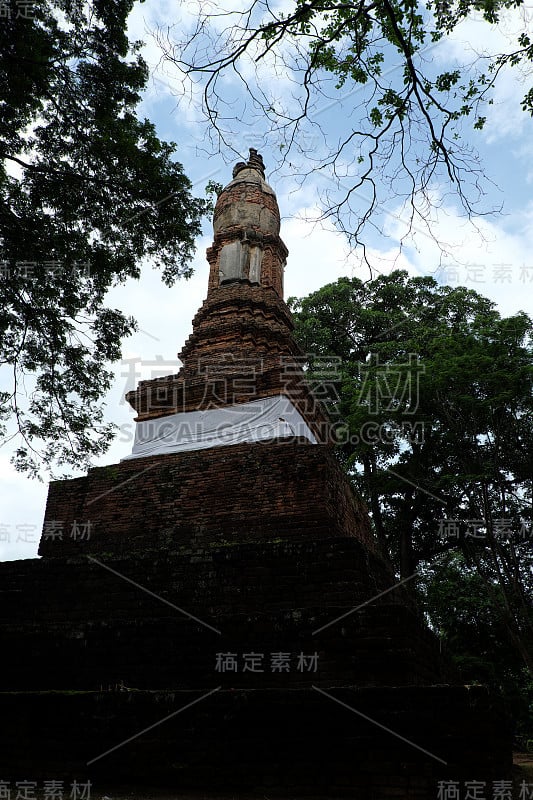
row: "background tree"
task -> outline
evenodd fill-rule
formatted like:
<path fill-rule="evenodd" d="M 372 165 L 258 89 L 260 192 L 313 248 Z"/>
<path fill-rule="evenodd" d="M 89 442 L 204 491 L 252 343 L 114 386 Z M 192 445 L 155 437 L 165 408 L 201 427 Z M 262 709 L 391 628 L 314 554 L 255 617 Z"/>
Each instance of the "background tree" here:
<path fill-rule="evenodd" d="M 141 43 L 129 44 L 125 25 L 134 0 L 91 0 L 88 4 L 69 0 L 36 0 L 31 4 L 3 2 L 0 30 L 0 318 L 1 420 L 13 423 L 17 440 L 16 467 L 36 474 L 42 464 L 85 466 L 91 457 L 107 450 L 114 427 L 103 423 L 101 399 L 110 385 L 111 375 L 105 364 L 120 357 L 121 339 L 134 329 L 134 321 L 115 309 L 106 308 L 104 298 L 111 285 L 139 275 L 141 260 L 149 256 L 161 269 L 165 283 L 190 274 L 190 261 L 206 203 L 191 196 L 191 185 L 174 156 L 177 145 L 160 141 L 151 122 L 136 117 L 136 109 L 147 81 L 148 69 L 138 52 Z M 24 378 L 35 375 L 28 404 L 24 404 Z"/>
<path fill-rule="evenodd" d="M 528 669 L 509 635 L 509 630 L 501 611 L 506 601 L 499 589 L 498 582 L 494 581 L 493 592 L 487 592 L 486 583 L 473 565 L 468 563 L 460 551 L 450 551 L 439 556 L 423 570 L 417 586 L 423 607 L 433 627 L 456 662 L 466 683 L 480 683 L 491 686 L 503 692 L 515 721 L 515 730 L 518 749 L 531 749 L 531 741 L 533 734 L 533 675 Z"/>
<path fill-rule="evenodd" d="M 533 322 L 524 312 L 502 319 L 491 301 L 468 289 L 440 286 L 431 277 L 411 278 L 402 270 L 369 282 L 344 277 L 301 300 L 290 300 L 295 316 L 297 337 L 308 356 L 311 377 L 319 355 L 321 370 L 326 360 L 337 358 L 340 367 L 337 391 L 329 403 L 338 416 L 339 453 L 355 483 L 369 505 L 377 538 L 397 563 L 402 578 L 449 552 L 460 552 L 465 565 L 474 570 L 523 663 L 533 673 L 532 538 L 533 420 L 531 331 Z"/>
<path fill-rule="evenodd" d="M 194 93 L 200 85 L 203 90 L 203 105 L 214 147 L 231 149 L 245 126 L 265 132 L 271 146 L 280 148 L 280 165 L 300 176 L 327 175 L 334 187 L 322 195 L 323 218 L 331 217 L 365 253 L 367 227 L 382 229 L 382 210 L 394 197 L 396 205 L 407 204 L 403 219 L 432 233 L 429 209 L 453 192 L 466 212 L 490 211 L 479 203 L 483 198 L 482 169 L 474 151 L 462 137 L 466 126 L 481 129 L 486 121 L 486 104 L 491 102 L 491 91 L 501 71 L 508 66 L 521 68 L 533 58 L 533 44 L 528 31 L 526 5 L 520 0 L 466 0 L 460 3 L 402 0 L 297 0 L 280 6 L 265 0 L 253 0 L 240 9 L 223 2 L 202 4 L 194 31 L 159 30 L 157 36 L 166 58 L 180 68 Z M 440 69 L 434 51 L 469 15 L 483 18 L 489 32 L 510 9 L 524 11 L 523 28 L 506 52 L 466 56 L 461 64 L 447 54 L 448 67 Z M 533 110 L 533 88 L 523 98 L 523 110 Z M 245 94 L 241 103 L 235 83 Z"/>

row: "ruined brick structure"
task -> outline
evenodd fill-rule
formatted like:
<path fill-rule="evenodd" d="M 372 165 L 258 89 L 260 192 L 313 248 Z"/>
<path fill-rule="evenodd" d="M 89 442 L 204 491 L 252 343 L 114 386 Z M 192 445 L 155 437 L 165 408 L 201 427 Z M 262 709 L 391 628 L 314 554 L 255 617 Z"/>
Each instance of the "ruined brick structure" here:
<path fill-rule="evenodd" d="M 132 454 L 116 465 L 91 470 L 87 477 L 51 482 L 40 549 L 41 559 L 0 564 L 0 620 L 2 644 L 0 708 L 4 741 L 0 743 L 0 780 L 90 778 L 103 793 L 122 786 L 180 792 L 241 793 L 245 796 L 345 796 L 359 800 L 437 797 L 438 780 L 504 779 L 510 771 L 510 727 L 498 700 L 482 687 L 465 687 L 422 619 L 408 584 L 397 586 L 393 570 L 375 542 L 366 510 L 335 461 L 326 413 L 307 385 L 282 289 L 287 250 L 279 235 L 279 212 L 260 157 L 252 149 L 248 163 L 240 163 L 216 205 L 208 294 L 180 356 L 184 365 L 178 374 L 142 383 L 127 398 L 136 410 L 139 435 Z M 48 535 L 61 519 L 64 536 Z M 76 526 L 90 536 L 69 537 Z"/>
<path fill-rule="evenodd" d="M 327 419 L 304 378 L 301 366 L 302 355 L 292 335 L 294 325 L 288 308 L 283 299 L 283 275 L 288 251 L 280 237 L 280 216 L 275 194 L 265 180 L 262 158 L 252 149 L 249 162 L 236 165 L 233 179 L 218 198 L 214 214 L 214 242 L 207 252 L 210 269 L 207 298 L 193 320 L 193 332 L 178 355 L 183 364 L 179 374 L 140 382 L 136 391 L 128 393 L 127 398 L 137 413 L 137 420 L 142 421 L 176 413 L 246 402 L 250 400 L 285 394 L 300 412 L 319 441 L 326 442 L 331 438 Z"/>

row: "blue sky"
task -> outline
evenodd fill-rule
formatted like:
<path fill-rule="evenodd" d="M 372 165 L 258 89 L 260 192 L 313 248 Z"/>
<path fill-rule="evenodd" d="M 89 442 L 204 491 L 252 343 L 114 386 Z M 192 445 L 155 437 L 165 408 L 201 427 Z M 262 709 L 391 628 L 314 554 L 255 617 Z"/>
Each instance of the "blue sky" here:
<path fill-rule="evenodd" d="M 484 131 L 466 132 L 464 141 L 477 149 L 487 178 L 485 208 L 504 206 L 501 214 L 476 217 L 471 224 L 462 217 L 444 181 L 434 188 L 434 199 L 442 204 L 431 220 L 432 231 L 444 247 L 444 254 L 421 224 L 400 252 L 399 241 L 406 232 L 405 214 L 396 198 L 385 196 L 380 221 L 388 238 L 370 234 L 369 241 L 374 264 L 382 273 L 401 266 L 414 275 L 433 275 L 443 283 L 465 285 L 493 299 L 505 316 L 523 310 L 533 315 L 533 119 L 520 110 L 520 101 L 528 86 L 522 75 L 508 71 L 500 77 Z M 137 318 L 140 330 L 123 344 L 123 361 L 111 366 L 117 378 L 106 400 L 108 417 L 122 428 L 107 456 L 94 461 L 95 465 L 115 463 L 131 451 L 134 427 L 133 412 L 122 398 L 138 380 L 178 371 L 177 354 L 190 331 L 192 318 L 206 295 L 208 270 L 204 252 L 213 237 L 208 223 L 198 243 L 194 277 L 169 289 L 160 282 L 159 273 L 146 264 L 142 278 L 113 289 L 108 303 Z M 362 264 L 359 250 L 351 251 L 342 236 L 329 224 L 321 225 L 309 221 L 318 215 L 320 194 L 336 185 L 327 173 L 315 173 L 300 187 L 290 170 L 276 169 L 279 164 L 279 141 L 269 133 L 267 120 L 249 115 L 249 126 L 237 125 L 231 143 L 244 158 L 252 145 L 262 152 L 270 182 L 276 191 L 282 215 L 282 236 L 290 251 L 286 273 L 285 296 L 302 296 L 343 275 L 368 278 L 368 268 Z M 153 72 L 139 113 L 155 122 L 160 137 L 178 142 L 178 157 L 201 196 L 209 179 L 224 183 L 231 179 L 231 166 L 238 158 L 228 150 L 220 154 L 212 152 L 197 104 L 198 95 L 183 96 L 179 72 L 169 64 L 161 64 L 161 51 L 151 33 L 159 26 L 176 24 L 185 35 L 195 21 L 196 3 L 183 3 L 176 19 L 176 5 L 166 0 L 150 0 L 136 5 L 130 20 L 130 38 L 145 40 L 144 55 Z M 7 448 L 0 450 L 0 560 L 36 557 L 48 487 L 13 471 Z M 470 61 L 485 48 L 504 49 L 510 34 L 519 29 L 533 30 L 533 6 L 509 14 L 496 31 L 475 19 L 464 22 L 451 38 L 429 53 L 434 68 L 460 60 Z M 320 118 L 331 143 L 354 121 L 354 95 L 346 85 L 337 102 L 323 101 Z M 266 90 L 290 100 L 291 85 L 280 76 L 273 64 L 263 64 L 260 75 Z M 224 86 L 232 103 L 244 102 L 238 83 L 229 79 Z M 321 147 L 309 131 L 305 143 L 312 150 Z"/>

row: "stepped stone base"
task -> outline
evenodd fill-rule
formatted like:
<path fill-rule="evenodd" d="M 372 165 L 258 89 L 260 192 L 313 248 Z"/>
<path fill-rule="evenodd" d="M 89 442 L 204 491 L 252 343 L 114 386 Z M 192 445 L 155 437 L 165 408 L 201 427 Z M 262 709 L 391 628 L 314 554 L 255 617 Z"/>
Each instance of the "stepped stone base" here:
<path fill-rule="evenodd" d="M 248 443 L 191 452 L 141 458 L 91 470 L 85 477 L 52 482 L 50 486 L 39 554 L 48 557 L 78 556 L 82 553 L 111 553 L 126 556 L 151 549 L 166 552 L 186 542 L 231 542 L 278 538 L 355 536 L 372 551 L 375 547 L 365 507 L 355 498 L 329 446 L 310 444 L 307 439 L 281 440 L 271 443 Z M 91 536 L 88 540 L 82 536 L 88 530 Z M 61 535 L 54 523 L 61 523 Z"/>
<path fill-rule="evenodd" d="M 417 610 L 409 585 L 397 587 L 392 569 L 373 541 L 364 506 L 356 500 L 327 446 L 281 441 L 141 459 L 90 471 L 86 477 L 51 484 L 44 529 L 62 521 L 64 539 L 42 539 L 42 559 L 0 563 L 0 618 L 2 657 L 0 661 L 0 780 L 89 780 L 110 797 L 114 786 L 143 785 L 174 792 L 234 792 L 385 800 L 395 798 L 435 799 L 439 780 L 504 780 L 511 768 L 510 725 L 497 699 L 481 687 L 465 688 Z M 76 540 L 67 535 L 71 525 L 92 521 L 90 538 Z"/>
<path fill-rule="evenodd" d="M 165 555 L 33 560 L 0 564 L 2 651 L 7 656 L 0 660 L 0 780 L 91 780 L 96 790 L 113 797 L 113 787 L 144 785 L 171 792 L 241 792 L 290 796 L 350 797 L 359 800 L 395 798 L 435 800 L 439 780 L 501 780 L 510 770 L 510 725 L 498 700 L 481 687 L 462 687 L 418 615 L 404 586 L 368 603 L 395 580 L 385 562 L 355 538 L 278 541 L 203 547 L 184 545 Z M 251 652 L 264 654 L 263 673 L 244 672 L 241 656 Z M 290 671 L 274 672 L 268 666 L 271 653 L 289 654 Z M 236 654 L 238 671 L 217 671 L 219 653 Z M 297 655 L 317 652 L 316 670 L 298 670 Z M 167 601 L 172 607 L 138 587 L 142 586 Z M 128 743 L 99 758 L 103 753 L 128 739 Z"/>
<path fill-rule="evenodd" d="M 262 793 L 269 797 L 276 794 L 348 797 L 363 800 L 394 798 L 436 799 L 439 780 L 498 780 L 510 777 L 511 758 L 501 758 L 508 741 L 508 724 L 483 688 L 438 686 L 377 688 L 326 687 L 326 691 L 349 708 L 310 688 L 298 690 L 221 690 L 206 697 L 200 691 L 163 692 L 0 694 L 3 735 L 9 731 L 9 739 L 0 749 L 0 773 L 4 780 L 41 779 L 92 781 L 95 789 L 112 796 L 113 787 L 124 785 L 155 786 L 177 793 L 191 790 Z"/>
<path fill-rule="evenodd" d="M 367 602 L 396 582 L 386 564 L 354 538 L 266 542 L 202 548 L 188 545 L 165 555 L 159 553 L 121 559 L 102 556 L 65 561 L 59 559 L 33 560 L 0 564 L 0 621 L 3 645 L 11 657 L 0 661 L 0 687 L 12 690 L 94 690 L 122 683 L 136 689 L 210 689 L 217 685 L 251 688 L 295 688 L 319 683 L 368 686 L 449 682 L 458 678 L 440 653 L 437 640 L 425 627 L 406 588 L 400 587 L 371 602 Z M 237 672 L 216 670 L 217 653 L 238 653 L 241 662 Z M 242 653 L 264 653 L 263 674 L 243 670 Z M 270 669 L 271 652 L 291 653 L 290 667 L 277 672 Z M 317 655 L 315 671 L 297 670 L 298 654 Z"/>

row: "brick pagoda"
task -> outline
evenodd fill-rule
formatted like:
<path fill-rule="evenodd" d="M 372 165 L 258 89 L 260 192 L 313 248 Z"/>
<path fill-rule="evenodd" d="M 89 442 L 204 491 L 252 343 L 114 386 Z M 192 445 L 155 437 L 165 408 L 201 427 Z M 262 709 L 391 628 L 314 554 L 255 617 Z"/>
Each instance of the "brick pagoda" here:
<path fill-rule="evenodd" d="M 0 780 L 90 780 L 103 795 L 125 786 L 180 793 L 223 794 L 370 798 L 437 798 L 439 780 L 503 780 L 511 768 L 509 723 L 497 699 L 482 687 L 464 687 L 418 612 L 408 585 L 398 585 L 391 567 L 374 540 L 365 507 L 355 495 L 333 454 L 328 416 L 306 382 L 288 308 L 283 300 L 283 274 L 288 253 L 281 239 L 278 207 L 260 156 L 252 149 L 248 162 L 238 164 L 215 209 L 208 292 L 180 356 L 183 365 L 178 374 L 144 382 L 126 396 L 138 415 L 134 448 L 119 464 L 91 470 L 85 477 L 50 483 L 39 559 L 0 564 L 0 618 L 2 647 L 0 707 L 4 739 L 0 747 Z M 90 537 L 52 536 L 60 520 L 63 531 L 90 530 Z"/>

